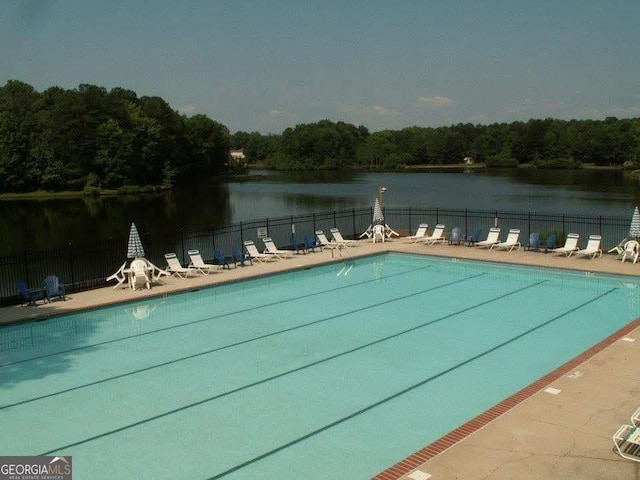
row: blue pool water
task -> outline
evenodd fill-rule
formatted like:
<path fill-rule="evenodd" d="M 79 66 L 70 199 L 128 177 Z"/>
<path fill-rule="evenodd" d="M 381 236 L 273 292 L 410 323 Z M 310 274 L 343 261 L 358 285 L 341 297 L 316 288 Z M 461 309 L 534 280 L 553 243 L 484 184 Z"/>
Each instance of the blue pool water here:
<path fill-rule="evenodd" d="M 640 290 L 635 279 L 398 254 L 385 254 L 144 301 L 71 314 L 44 321 L 0 328 L 0 452 L 4 455 L 72 455 L 76 478 L 233 479 L 368 479 L 541 377 L 639 316 Z"/>

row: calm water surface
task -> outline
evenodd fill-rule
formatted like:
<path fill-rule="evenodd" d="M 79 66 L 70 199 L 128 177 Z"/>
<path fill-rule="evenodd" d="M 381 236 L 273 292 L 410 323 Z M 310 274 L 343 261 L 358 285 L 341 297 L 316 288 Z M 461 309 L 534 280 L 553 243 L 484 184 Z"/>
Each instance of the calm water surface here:
<path fill-rule="evenodd" d="M 97 239 L 126 237 L 131 222 L 135 221 L 140 231 L 152 233 L 201 230 L 217 225 L 246 220 L 371 206 L 376 198 L 378 186 L 385 185 L 384 205 L 465 209 L 578 213 L 606 215 L 630 215 L 640 198 L 640 183 L 622 172 L 589 170 L 573 171 L 495 170 L 487 172 L 442 172 L 382 173 L 332 172 L 280 173 L 258 171 L 259 176 L 247 181 L 219 183 L 191 187 L 164 194 L 86 199 L 0 201 L 0 253 L 63 246 L 70 242 L 81 244 Z"/>

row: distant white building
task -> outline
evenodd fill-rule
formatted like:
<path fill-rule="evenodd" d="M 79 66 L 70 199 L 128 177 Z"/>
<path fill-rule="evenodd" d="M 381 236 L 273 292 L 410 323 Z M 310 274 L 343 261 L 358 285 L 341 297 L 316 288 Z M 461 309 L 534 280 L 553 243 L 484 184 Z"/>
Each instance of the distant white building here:
<path fill-rule="evenodd" d="M 468 157 L 464 157 L 463 162 L 465 164 L 473 164 L 474 162 L 474 161 L 473 157 L 467 156 Z"/>
<path fill-rule="evenodd" d="M 235 160 L 241 160 L 245 159 L 245 156 L 243 152 L 243 149 L 240 149 L 236 150 L 231 150 L 230 153 L 231 157 Z"/>

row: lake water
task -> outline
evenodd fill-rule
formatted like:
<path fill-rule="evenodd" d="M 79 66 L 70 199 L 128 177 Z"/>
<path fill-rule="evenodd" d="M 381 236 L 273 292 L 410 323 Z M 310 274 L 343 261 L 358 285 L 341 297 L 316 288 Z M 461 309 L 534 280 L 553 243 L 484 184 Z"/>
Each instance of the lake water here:
<path fill-rule="evenodd" d="M 87 243 L 98 239 L 126 237 L 131 222 L 135 222 L 140 231 L 153 233 L 203 230 L 215 225 L 272 217 L 372 206 L 380 185 L 388 188 L 383 197 L 384 206 L 440 207 L 450 209 L 463 209 L 595 214 L 602 215 L 630 215 L 640 199 L 640 183 L 622 172 L 605 170 L 549 171 L 507 169 L 503 170 L 456 172 L 367 173 L 355 172 L 321 172 L 281 173 L 258 171 L 250 180 L 198 185 L 162 194 L 79 199 L 0 201 L 0 254 L 32 249 L 41 249 L 66 245 L 70 242 L 77 244 Z"/>

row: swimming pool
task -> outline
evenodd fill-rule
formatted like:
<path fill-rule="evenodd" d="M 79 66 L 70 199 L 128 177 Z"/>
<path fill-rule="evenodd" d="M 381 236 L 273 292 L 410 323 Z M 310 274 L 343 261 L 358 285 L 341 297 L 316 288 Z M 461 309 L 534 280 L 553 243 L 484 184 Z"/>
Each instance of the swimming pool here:
<path fill-rule="evenodd" d="M 633 279 L 399 254 L 385 254 L 135 303 L 61 316 L 49 321 L 0 328 L 0 451 L 3 455 L 72 454 L 77 478 L 263 478 L 350 479 L 371 477 L 547 373 L 639 316 L 639 289 Z"/>

